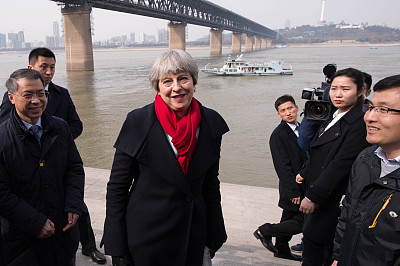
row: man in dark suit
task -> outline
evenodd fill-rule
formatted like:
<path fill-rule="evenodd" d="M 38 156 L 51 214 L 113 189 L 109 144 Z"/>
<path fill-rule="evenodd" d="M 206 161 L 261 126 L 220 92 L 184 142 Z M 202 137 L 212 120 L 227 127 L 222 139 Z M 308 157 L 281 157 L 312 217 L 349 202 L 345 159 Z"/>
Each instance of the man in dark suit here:
<path fill-rule="evenodd" d="M 296 175 L 300 170 L 306 159 L 306 154 L 300 147 L 297 142 L 298 134 L 298 125 L 297 118 L 298 108 L 292 96 L 288 95 L 283 95 L 276 100 L 275 105 L 278 115 L 282 120 L 272 133 L 270 139 L 270 148 L 273 160 L 275 170 L 279 179 L 279 189 L 280 197 L 278 206 L 283 209 L 280 223 L 276 224 L 267 223 L 261 226 L 254 232 L 254 236 L 261 241 L 264 246 L 269 250 L 273 252 L 275 257 L 299 261 L 302 257 L 291 253 L 288 243 L 294 234 L 302 233 L 303 219 L 303 214 L 299 210 L 300 201 L 303 196 L 303 191 L 301 185 L 297 184 L 295 180 Z M 275 247 L 272 243 L 272 237 L 276 237 Z"/>
<path fill-rule="evenodd" d="M 45 89 L 48 93 L 46 110 L 52 115 L 63 119 L 67 122 L 74 140 L 82 133 L 83 129 L 82 123 L 77 113 L 73 102 L 67 89 L 66 89 L 51 82 L 55 72 L 56 59 L 54 54 L 51 50 L 42 47 L 33 49 L 29 55 L 29 68 L 39 71 L 45 81 Z M 80 234 L 80 239 L 82 246 L 82 253 L 87 256 L 90 256 L 94 262 L 101 264 L 106 263 L 106 258 L 96 247 L 94 235 L 91 225 L 89 213 L 85 203 L 82 207 L 82 213 L 78 222 Z M 0 107 L 0 123 L 2 123 L 10 117 L 12 106 L 6 91 L 4 95 L 2 103 Z"/>
<path fill-rule="evenodd" d="M 40 73 L 34 70 L 25 68 L 13 72 L 6 83 L 9 98 L 13 105 L 10 118 L 0 125 L 0 208 L 2 231 L 2 249 L 1 254 L 4 265 L 46 265 L 71 266 L 75 265 L 74 260 L 79 241 L 78 228 L 74 226 L 81 214 L 81 208 L 83 204 L 84 184 L 84 173 L 83 164 L 68 126 L 64 120 L 50 115 L 45 109 L 47 100 L 44 88 L 44 81 Z"/>

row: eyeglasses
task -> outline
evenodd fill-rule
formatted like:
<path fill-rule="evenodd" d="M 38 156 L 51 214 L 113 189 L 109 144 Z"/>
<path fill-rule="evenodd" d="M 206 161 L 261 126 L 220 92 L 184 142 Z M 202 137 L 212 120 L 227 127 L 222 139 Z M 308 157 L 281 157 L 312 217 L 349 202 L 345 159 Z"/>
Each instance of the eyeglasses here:
<path fill-rule="evenodd" d="M 375 106 L 367 104 L 366 104 L 364 105 L 363 106 L 363 112 L 369 112 L 373 110 L 376 114 L 381 115 L 387 115 L 390 113 L 400 113 L 400 110 L 390 108 L 382 106 Z"/>
<path fill-rule="evenodd" d="M 48 92 L 46 91 L 40 91 L 42 92 L 34 93 L 27 93 L 23 95 L 20 95 L 15 93 L 12 95 L 15 95 L 19 97 L 23 98 L 27 101 L 31 101 L 32 100 L 36 97 L 36 98 L 41 99 L 45 97 L 48 97 Z"/>

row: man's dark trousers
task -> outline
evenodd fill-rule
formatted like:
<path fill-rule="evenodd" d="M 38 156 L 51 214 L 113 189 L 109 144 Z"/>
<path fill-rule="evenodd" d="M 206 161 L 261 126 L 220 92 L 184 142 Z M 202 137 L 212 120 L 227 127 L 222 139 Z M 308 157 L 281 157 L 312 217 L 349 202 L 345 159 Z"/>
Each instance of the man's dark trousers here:
<path fill-rule="evenodd" d="M 303 222 L 304 218 L 304 214 L 298 211 L 299 212 L 284 210 L 283 209 L 281 219 L 279 224 L 273 224 L 267 223 L 259 227 L 259 229 L 262 235 L 276 237 L 276 241 L 275 246 L 279 253 L 286 254 L 290 253 L 290 249 L 288 243 L 291 240 L 292 236 L 297 234 L 302 233 Z"/>

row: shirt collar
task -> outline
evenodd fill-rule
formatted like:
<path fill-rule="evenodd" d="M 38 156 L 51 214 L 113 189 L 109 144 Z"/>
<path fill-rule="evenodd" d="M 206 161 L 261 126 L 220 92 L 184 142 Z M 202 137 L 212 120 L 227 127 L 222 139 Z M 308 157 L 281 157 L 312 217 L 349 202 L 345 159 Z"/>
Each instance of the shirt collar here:
<path fill-rule="evenodd" d="M 346 111 L 339 114 L 338 111 L 340 110 L 338 109 L 334 112 L 333 117 L 333 119 L 337 118 L 338 120 L 346 114 L 349 110 Z"/>
<path fill-rule="evenodd" d="M 295 124 L 297 125 L 290 123 L 286 122 L 293 131 L 295 131 L 297 129 L 298 125 L 298 123 Z"/>
<path fill-rule="evenodd" d="M 26 122 L 21 119 L 22 122 L 28 130 L 33 126 L 33 125 Z M 37 125 L 41 128 L 42 128 L 41 123 L 41 117 L 39 117 L 39 118 L 35 125 Z"/>
<path fill-rule="evenodd" d="M 378 147 L 375 151 L 375 153 L 385 164 L 400 165 L 400 156 L 397 157 L 392 159 L 387 159 L 386 154 L 381 147 Z"/>

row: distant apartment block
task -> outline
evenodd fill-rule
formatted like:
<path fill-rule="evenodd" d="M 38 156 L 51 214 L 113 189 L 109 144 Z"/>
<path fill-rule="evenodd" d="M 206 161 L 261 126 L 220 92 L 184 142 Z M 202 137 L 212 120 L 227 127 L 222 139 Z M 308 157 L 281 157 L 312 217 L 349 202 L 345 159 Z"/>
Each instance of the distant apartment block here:
<path fill-rule="evenodd" d="M 6 34 L 4 34 L 0 33 L 0 48 L 4 48 L 8 46 L 7 45 Z"/>
<path fill-rule="evenodd" d="M 161 43 L 167 43 L 168 41 L 168 31 L 165 29 L 159 29 L 158 32 L 158 42 Z"/>

